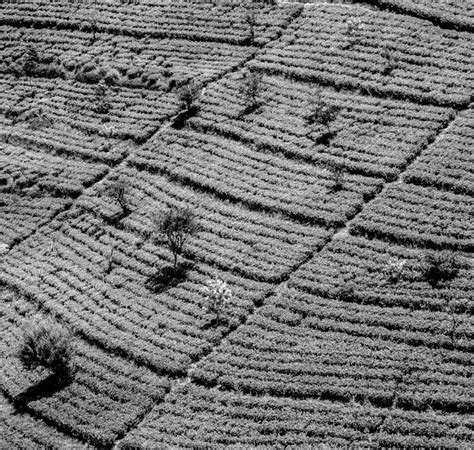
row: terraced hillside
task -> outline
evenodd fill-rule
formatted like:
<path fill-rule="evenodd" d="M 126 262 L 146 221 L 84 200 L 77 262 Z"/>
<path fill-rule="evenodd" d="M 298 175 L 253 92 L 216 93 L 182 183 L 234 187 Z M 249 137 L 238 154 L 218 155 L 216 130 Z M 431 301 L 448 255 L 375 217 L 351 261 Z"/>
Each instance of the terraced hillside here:
<path fill-rule="evenodd" d="M 439 9 L 427 0 L 358 0 L 336 3 L 190 1 L 169 3 L 156 0 L 93 2 L 16 0 L 0 3 L 0 203 L 1 397 L 0 448 L 103 448 L 315 446 L 370 448 L 405 446 L 467 448 L 474 447 L 473 345 L 474 145 L 474 5 L 469 1 L 446 1 Z M 51 386 L 49 369 L 28 370 L 19 361 L 17 349 L 29 317 L 39 313 L 68 327 L 74 335 L 75 376 L 64 385 Z M 191 207 L 200 228 L 184 247 L 185 276 L 158 290 L 154 284 L 156 273 L 170 265 L 174 256 L 153 231 L 157 210 Z M 233 294 L 223 313 L 225 320 L 213 320 L 204 286 L 215 277 L 226 283 Z M 198 85 L 200 98 L 185 111 L 178 92 Z M 107 194 L 118 181 L 125 187 L 126 208 Z M 444 276 L 449 260 L 457 265 Z"/>

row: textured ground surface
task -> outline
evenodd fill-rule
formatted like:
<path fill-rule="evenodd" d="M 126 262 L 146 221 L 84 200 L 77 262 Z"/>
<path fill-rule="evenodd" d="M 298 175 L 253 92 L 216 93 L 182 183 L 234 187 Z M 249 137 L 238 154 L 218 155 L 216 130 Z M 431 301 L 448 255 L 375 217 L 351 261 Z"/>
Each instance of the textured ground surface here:
<path fill-rule="evenodd" d="M 474 444 L 472 363 L 474 324 L 473 318 L 474 126 L 473 91 L 474 5 L 469 1 L 446 1 L 435 7 L 429 0 L 365 0 L 244 6 L 222 2 L 163 2 L 148 0 L 127 4 L 56 1 L 10 1 L 0 4 L 0 356 L 0 448 L 160 447 L 353 446 L 365 448 L 404 446 L 471 448 Z M 26 371 L 15 356 L 23 322 L 37 312 L 53 316 L 74 330 L 77 373 L 72 383 L 61 389 L 25 395 L 49 375 L 46 371 Z M 194 264 L 184 281 L 160 293 L 150 288 L 150 277 L 173 258 L 164 244 L 150 238 L 154 213 L 162 207 L 190 206 L 202 227 L 185 248 L 184 258 Z M 228 283 L 234 295 L 225 312 L 229 320 L 213 325 L 201 287 L 215 275 Z M 203 85 L 198 111 L 180 130 L 170 125 L 180 108 L 175 90 L 192 78 Z M 426 252 L 454 251 L 460 267 L 455 277 L 433 286 L 426 278 Z M 248 112 L 241 91 L 244 74 L 251 69 L 263 75 L 258 108 Z M 311 102 L 317 98 L 340 111 L 327 126 L 307 123 Z M 117 179 L 127 183 L 130 208 L 126 215 L 103 191 Z M 106 79 L 107 109 L 98 108 L 97 85 Z"/>

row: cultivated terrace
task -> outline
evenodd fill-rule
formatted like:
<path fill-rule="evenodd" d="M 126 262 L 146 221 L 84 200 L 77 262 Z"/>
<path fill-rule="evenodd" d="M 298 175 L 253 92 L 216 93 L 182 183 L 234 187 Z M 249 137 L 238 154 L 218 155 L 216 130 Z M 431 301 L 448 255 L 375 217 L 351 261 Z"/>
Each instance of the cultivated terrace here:
<path fill-rule="evenodd" d="M 371 0 L 299 2 L 202 0 L 179 1 L 139 0 L 126 1 L 6 0 L 0 6 L 0 448 L 29 448 L 286 447 L 473 447 L 474 250 L 474 4 L 470 1 Z"/>

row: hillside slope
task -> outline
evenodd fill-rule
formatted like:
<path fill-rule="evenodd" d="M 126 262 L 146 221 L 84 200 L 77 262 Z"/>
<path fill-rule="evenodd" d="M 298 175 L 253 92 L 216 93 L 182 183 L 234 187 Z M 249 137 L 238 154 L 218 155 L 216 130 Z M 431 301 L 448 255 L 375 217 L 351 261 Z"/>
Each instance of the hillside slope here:
<path fill-rule="evenodd" d="M 1 397 L 0 446 L 7 448 L 95 448 L 316 446 L 372 448 L 402 446 L 469 448 L 474 445 L 472 364 L 473 360 L 473 148 L 474 140 L 473 9 L 470 2 L 446 2 L 442 9 L 410 0 L 369 0 L 339 3 L 203 2 L 83 2 L 34 0 L 5 2 L 0 5 L 0 206 Z M 26 371 L 16 356 L 22 328 L 35 313 L 53 317 L 73 331 L 77 372 L 71 382 L 60 389 L 39 389 L 50 374 L 47 370 Z M 154 219 L 165 208 L 191 207 L 200 226 L 180 255 L 188 269 L 181 280 L 156 287 L 156 274 L 173 263 L 171 251 L 153 234 Z M 233 295 L 223 311 L 224 320 L 213 317 L 203 286 L 215 277 L 226 282 Z M 177 92 L 194 81 L 199 86 L 200 98 L 186 114 Z M 457 263 L 449 275 L 433 280 L 434 269 L 427 262 L 446 259 L 451 254 Z M 117 180 L 125 186 L 127 208 L 106 194 Z M 249 96 L 248 81 L 257 83 Z"/>

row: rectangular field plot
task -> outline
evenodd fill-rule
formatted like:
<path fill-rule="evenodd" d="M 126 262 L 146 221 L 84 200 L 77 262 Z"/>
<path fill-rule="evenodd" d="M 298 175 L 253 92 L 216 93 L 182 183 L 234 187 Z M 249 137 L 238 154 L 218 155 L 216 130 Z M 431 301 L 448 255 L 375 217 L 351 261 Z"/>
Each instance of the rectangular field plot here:
<path fill-rule="evenodd" d="M 415 2 L 412 0 L 372 0 L 369 2 L 377 5 L 390 7 L 402 12 L 413 13 L 428 20 L 431 20 L 444 26 L 450 26 L 456 29 L 462 29 L 466 28 L 472 31 L 474 28 L 474 5 L 467 1 L 463 2 L 454 0 L 439 2 L 433 2 L 433 0 L 418 0 Z"/>
<path fill-rule="evenodd" d="M 289 285 L 307 293 L 359 305 L 383 307 L 387 307 L 387 311 L 395 311 L 399 308 L 416 311 L 446 312 L 447 301 L 461 301 L 470 297 L 473 283 L 473 262 L 469 255 L 459 254 L 459 271 L 455 277 L 442 283 L 435 289 L 426 277 L 426 252 L 423 250 L 396 245 L 374 239 L 350 236 L 335 239 L 317 255 L 292 275 Z M 466 312 L 472 314 L 470 305 Z"/>
<path fill-rule="evenodd" d="M 186 253 L 191 258 L 249 278 L 267 282 L 278 282 L 283 276 L 312 252 L 324 244 L 332 231 L 319 227 L 300 224 L 275 214 L 253 211 L 239 205 L 224 201 L 212 195 L 203 193 L 173 182 L 163 176 L 138 170 L 132 167 L 122 167 L 113 176 L 126 183 L 130 190 L 131 214 L 123 219 L 123 226 L 142 236 L 149 236 L 152 229 L 152 219 L 160 210 L 171 207 L 189 207 L 196 213 L 201 229 L 189 243 Z M 118 212 L 118 207 L 104 196 L 81 196 L 78 206 L 95 212 L 106 217 L 112 216 Z"/>
<path fill-rule="evenodd" d="M 21 402 L 29 412 L 58 428 L 98 446 L 110 445 L 156 402 L 164 396 L 169 387 L 169 381 L 165 378 L 154 374 L 151 370 L 138 366 L 115 355 L 108 354 L 99 348 L 79 339 L 75 339 L 73 359 L 77 370 L 72 382 L 55 391 L 49 385 L 36 392 L 35 388 L 50 375 L 46 369 L 31 371 L 24 369 L 13 352 L 21 338 L 21 327 L 27 320 L 28 314 L 35 312 L 29 303 L 13 294 L 2 291 L 2 313 L 0 343 L 2 358 L 1 390 L 9 397 Z"/>
<path fill-rule="evenodd" d="M 283 153 L 288 157 L 318 164 L 336 164 L 342 166 L 345 171 L 388 179 L 394 179 L 425 144 L 434 139 L 436 135 L 455 115 L 452 109 L 427 106 L 423 107 L 412 103 L 374 98 L 353 93 L 323 89 L 308 83 L 295 82 L 280 77 L 270 76 L 263 77 L 260 94 L 257 99 L 262 105 L 254 113 L 244 114 L 247 105 L 240 89 L 245 85 L 242 74 L 234 74 L 208 86 L 202 98 L 200 113 L 189 121 L 192 126 L 259 146 L 276 153 Z M 319 99 L 326 105 L 341 108 L 336 118 L 326 126 L 320 124 L 310 125 L 307 119 L 313 101 Z M 330 130 L 331 135 L 329 139 L 324 140 Z"/>
<path fill-rule="evenodd" d="M 471 68 L 473 63 L 472 48 L 474 40 L 471 34 L 437 28 L 432 23 L 411 17 L 370 10 L 364 7 L 341 5 L 318 5 L 305 9 L 302 15 L 287 28 L 279 40 L 269 45 L 251 66 L 269 73 L 279 73 L 306 80 L 327 83 L 343 88 L 353 88 L 395 98 L 406 98 L 419 102 L 441 105 L 465 105 L 469 103 L 474 81 Z"/>
<path fill-rule="evenodd" d="M 48 196 L 36 196 L 22 195 L 2 191 L 0 198 L 0 243 L 7 248 L 16 244 L 36 231 L 37 228 L 47 223 L 57 214 L 64 209 L 71 203 L 71 199 Z"/>
<path fill-rule="evenodd" d="M 330 311 L 320 304 L 287 291 L 273 297 L 239 329 L 233 333 L 207 357 L 200 361 L 190 375 L 199 384 L 257 395 L 269 395 L 302 399 L 315 398 L 347 402 L 356 399 L 361 402 L 365 401 L 379 407 L 396 407 L 408 410 L 425 411 L 432 409 L 443 412 L 469 413 L 473 406 L 471 371 L 471 351 L 443 348 L 431 348 L 421 345 L 409 345 L 383 333 L 378 334 L 377 326 L 370 323 L 354 324 L 352 317 L 344 319 L 336 314 L 330 319 L 319 316 Z M 298 314 L 298 307 L 304 304 L 305 315 Z M 472 322 L 468 338 L 472 339 Z M 339 315 L 345 314 L 342 307 Z"/>
<path fill-rule="evenodd" d="M 322 442 L 331 447 L 391 447 L 406 446 L 463 448 L 473 437 L 469 417 L 464 415 L 429 412 L 406 411 L 398 408 L 377 408 L 369 404 L 331 402 L 318 399 L 300 399 L 245 395 L 240 393 L 205 388 L 191 384 L 170 395 L 166 403 L 154 408 L 141 424 L 120 443 L 119 448 L 147 447 L 162 444 L 178 447 L 244 446 L 253 447 L 318 447 Z"/>
<path fill-rule="evenodd" d="M 119 230 L 88 214 L 76 210 L 77 217 L 64 222 L 53 222 L 51 226 L 9 253 L 2 266 L 0 279 L 32 296 L 45 309 L 53 312 L 68 323 L 81 335 L 121 355 L 149 366 L 158 371 L 177 375 L 185 373 L 188 364 L 210 350 L 212 344 L 226 331 L 237 326 L 272 287 L 267 284 L 250 280 L 198 263 L 189 270 L 185 279 L 174 287 L 156 291 L 152 283 L 154 274 L 160 269 L 171 264 L 172 256 L 167 247 L 154 245 L 140 237 L 124 230 Z M 210 325 L 214 317 L 209 313 L 203 290 L 207 280 L 216 276 L 227 282 L 234 293 L 232 302 L 228 305 L 229 321 L 218 326 Z"/>
<path fill-rule="evenodd" d="M 80 443 L 81 442 L 58 431 L 41 420 L 33 417 L 26 413 L 21 413 L 16 410 L 11 402 L 0 391 L 0 446 L 3 448 L 49 448 L 74 449 L 85 449 L 89 447 Z"/>
<path fill-rule="evenodd" d="M 428 187 L 422 187 L 409 184 L 398 183 L 387 187 L 355 220 L 351 225 L 351 233 L 386 239 L 400 243 L 407 243 L 434 248 L 447 248 L 471 252 L 474 248 L 474 200 L 473 196 L 455 194 L 441 191 Z"/>
<path fill-rule="evenodd" d="M 343 174 L 342 186 L 337 185 L 336 174 L 327 169 L 321 168 L 307 162 L 295 160 L 221 137 L 203 134 L 189 130 L 179 131 L 167 130 L 129 156 L 130 164 L 139 168 L 165 174 L 186 184 L 215 194 L 220 197 L 242 203 L 252 209 L 259 211 L 275 212 L 304 223 L 318 223 L 329 227 L 342 225 L 359 210 L 366 199 L 374 196 L 382 186 L 382 180 L 358 175 Z"/>
<path fill-rule="evenodd" d="M 197 82 L 206 82 L 230 70 L 250 57 L 257 49 L 252 47 L 174 39 L 144 39 L 128 36 L 117 36 L 101 33 L 94 34 L 78 31 L 20 28 L 0 25 L 0 57 L 2 61 L 0 72 L 18 75 L 22 74 L 38 77 L 52 77 L 74 79 L 81 82 L 94 83 L 105 77 L 108 83 L 121 86 L 154 89 L 166 89 L 174 84 L 185 81 L 191 78 Z"/>
<path fill-rule="evenodd" d="M 24 148 L 34 152 L 40 152 L 48 158 L 50 154 L 77 161 L 81 160 L 110 165 L 115 164 L 124 158 L 133 146 L 131 141 L 119 141 L 114 139 L 86 133 L 59 121 L 55 121 L 44 126 L 34 127 L 28 121 L 11 123 L 15 122 L 0 114 L 0 142 Z"/>
<path fill-rule="evenodd" d="M 2 5 L 0 24 L 7 24 L 27 26 L 73 29 L 81 29 L 118 34 L 132 35 L 140 37 L 160 37 L 188 39 L 194 41 L 213 41 L 245 45 L 252 42 L 252 34 L 245 16 L 252 12 L 250 8 L 236 2 L 224 4 L 194 1 L 176 3 L 151 1 L 119 3 L 72 4 L 66 0 L 52 2 L 45 1 L 33 2 L 7 3 Z M 278 36 L 287 24 L 301 9 L 301 5 L 290 5 L 276 6 L 259 4 L 254 6 L 255 24 L 253 28 L 255 43 L 261 45 Z"/>
<path fill-rule="evenodd" d="M 470 109 L 460 114 L 434 144 L 428 147 L 407 171 L 403 176 L 406 182 L 424 186 L 431 186 L 441 189 L 449 190 L 459 194 L 474 195 L 474 157 L 472 151 L 474 144 L 474 109 Z"/>
<path fill-rule="evenodd" d="M 84 187 L 92 184 L 107 173 L 108 168 L 105 164 L 87 162 L 67 159 L 37 151 L 29 150 L 19 146 L 0 143 L 0 177 L 9 179 L 12 191 L 25 189 L 29 191 L 34 190 L 39 193 L 45 191 L 57 196 L 76 196 L 80 194 Z"/>
<path fill-rule="evenodd" d="M 1 100 L 0 113 L 11 119 L 11 124 L 18 122 L 34 122 L 38 126 L 57 121 L 90 133 L 94 133 L 109 137 L 143 139 L 148 137 L 169 117 L 177 112 L 178 102 L 175 94 L 154 91 L 114 87 L 107 90 L 103 98 L 107 104 L 107 111 L 97 110 L 101 103 L 95 87 L 88 84 L 62 80 L 19 78 L 7 75 L 0 77 Z"/>

